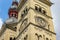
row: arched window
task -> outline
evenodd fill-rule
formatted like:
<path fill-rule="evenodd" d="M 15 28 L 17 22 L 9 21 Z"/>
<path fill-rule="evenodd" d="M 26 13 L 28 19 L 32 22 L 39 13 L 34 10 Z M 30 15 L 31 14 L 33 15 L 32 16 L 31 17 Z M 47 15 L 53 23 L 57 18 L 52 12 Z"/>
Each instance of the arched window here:
<path fill-rule="evenodd" d="M 17 27 L 15 27 L 15 32 L 17 29 Z"/>
<path fill-rule="evenodd" d="M 45 35 L 43 35 L 43 39 L 45 40 Z"/>
<path fill-rule="evenodd" d="M 14 28 L 17 29 L 17 27 Z"/>
<path fill-rule="evenodd" d="M 11 40 L 13 40 L 11 36 L 10 39 Z"/>
<path fill-rule="evenodd" d="M 34 34 L 37 36 L 37 40 L 42 40 L 42 36 L 37 34 L 37 33 Z"/>
<path fill-rule="evenodd" d="M 26 8 L 22 11 L 21 18 L 23 18 L 27 15 L 28 11 L 28 8 Z"/>
<path fill-rule="evenodd" d="M 23 12 L 26 14 L 28 11 L 28 9 L 26 7 Z"/>
<path fill-rule="evenodd" d="M 24 40 L 27 40 L 28 36 L 27 34 L 24 38 Z"/>
<path fill-rule="evenodd" d="M 44 15 L 45 13 L 46 15 L 46 11 L 44 10 L 42 10 Z"/>
<path fill-rule="evenodd" d="M 50 40 L 51 40 L 51 39 L 50 38 Z"/>
<path fill-rule="evenodd" d="M 16 17 L 16 14 L 12 14 L 13 17 Z"/>
<path fill-rule="evenodd" d="M 39 35 L 40 38 L 43 38 L 41 37 L 43 36 Z"/>
<path fill-rule="evenodd" d="M 27 7 L 26 9 L 26 13 L 28 11 Z"/>
<path fill-rule="evenodd" d="M 16 13 L 14 17 L 18 16 L 16 15 Z"/>
<path fill-rule="evenodd" d="M 39 7 L 35 6 L 35 10 L 38 10 L 38 8 Z"/>
<path fill-rule="evenodd" d="M 16 40 L 15 36 L 13 40 Z"/>
<path fill-rule="evenodd" d="M 23 12 L 25 13 L 25 9 Z"/>
<path fill-rule="evenodd" d="M 42 36 L 40 34 L 39 36 L 39 40 L 42 40 Z"/>
<path fill-rule="evenodd" d="M 47 37 L 46 40 L 49 40 Z"/>
<path fill-rule="evenodd" d="M 50 30 L 50 25 L 48 25 L 48 30 Z"/>
<path fill-rule="evenodd" d="M 25 17 L 24 16 L 23 12 L 21 15 L 21 18 Z"/>
<path fill-rule="evenodd" d="M 42 8 L 40 6 L 39 11 L 40 12 L 42 12 Z"/>

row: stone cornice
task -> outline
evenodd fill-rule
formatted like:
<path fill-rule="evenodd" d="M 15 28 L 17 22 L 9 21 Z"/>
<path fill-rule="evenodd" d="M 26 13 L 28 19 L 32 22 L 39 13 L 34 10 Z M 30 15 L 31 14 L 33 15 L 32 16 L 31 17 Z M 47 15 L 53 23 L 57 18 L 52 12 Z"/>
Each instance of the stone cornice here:
<path fill-rule="evenodd" d="M 19 11 L 26 2 L 28 0 L 20 0 L 17 10 Z"/>
<path fill-rule="evenodd" d="M 28 0 L 20 0 L 17 10 L 19 11 L 26 2 Z M 49 6 L 51 6 L 53 3 L 49 1 L 39 0 L 40 1 L 48 5 Z"/>
<path fill-rule="evenodd" d="M 46 14 L 43 14 L 39 13 L 42 15 L 48 18 L 54 19 Z M 37 11 L 36 10 L 31 7 L 30 6 L 29 11 L 31 9 L 35 11 L 36 13 Z"/>
<path fill-rule="evenodd" d="M 53 18 L 45 14 L 43 14 L 39 13 L 42 15 L 48 18 L 53 19 Z M 31 9 L 37 12 L 36 10 L 31 7 L 27 10 L 29 11 Z M 21 22 L 23 19 L 20 19 L 17 24 Z"/>
<path fill-rule="evenodd" d="M 43 27 L 37 25 L 33 23 L 29 23 L 32 25 L 37 26 L 37 27 L 42 29 L 46 31 L 55 35 L 57 34 Z"/>
<path fill-rule="evenodd" d="M 16 39 L 24 32 L 23 31 L 31 25 L 33 25 L 46 31 L 55 35 L 57 34 L 45 28 L 39 26 L 35 24 L 30 22 L 22 31 L 22 32 L 20 32 L 18 36 L 17 35 Z"/>
<path fill-rule="evenodd" d="M 18 24 L 8 25 L 7 23 L 6 28 L 7 28 L 13 31 L 16 31 L 16 29 L 13 25 L 17 26 L 16 25 Z"/>
<path fill-rule="evenodd" d="M 3 35 L 7 28 L 8 29 L 9 29 L 13 31 L 16 31 L 16 28 L 14 27 L 11 26 L 13 25 L 4 24 L 6 25 L 3 25 L 1 30 L 0 31 L 0 36 Z M 16 23 L 15 25 L 17 25 Z"/>
<path fill-rule="evenodd" d="M 54 3 L 50 3 L 52 2 L 45 0 L 47 1 L 43 0 L 38 0 L 48 5 L 49 6 L 50 6 Z"/>
<path fill-rule="evenodd" d="M 40 15 L 42 15 L 48 18 L 53 19 L 53 18 L 45 14 L 41 14 L 40 12 Z M 31 9 L 35 11 L 36 13 L 37 11 L 31 7 L 27 10 L 29 11 Z M 22 19 L 21 19 L 17 22 L 20 23 Z"/>

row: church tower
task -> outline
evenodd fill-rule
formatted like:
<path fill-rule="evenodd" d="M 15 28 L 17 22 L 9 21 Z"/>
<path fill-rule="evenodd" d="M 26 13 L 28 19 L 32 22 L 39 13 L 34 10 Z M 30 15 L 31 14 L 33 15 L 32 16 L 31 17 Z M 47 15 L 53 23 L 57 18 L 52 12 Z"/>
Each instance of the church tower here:
<path fill-rule="evenodd" d="M 3 25 L 1 30 L 0 31 L 0 40 L 56 40 L 56 34 L 54 30 L 53 21 L 52 22 L 53 19 L 51 13 L 50 8 L 52 4 L 50 1 L 51 0 L 20 0 L 19 4 L 17 1 L 18 0 L 13 0 L 12 5 L 9 9 L 9 12 L 8 13 L 9 17 L 5 22 Z"/>
<path fill-rule="evenodd" d="M 12 4 L 8 11 L 9 18 L 6 20 L 2 26 L 1 30 L 0 31 L 0 40 L 16 40 L 16 36 L 17 32 L 16 34 L 17 27 L 16 27 L 18 20 L 18 9 L 17 11 L 18 4 L 17 0 L 13 0 Z"/>
<path fill-rule="evenodd" d="M 9 11 L 8 15 L 9 13 L 9 18 L 13 17 L 18 18 L 18 11 L 17 10 L 18 4 L 17 0 L 13 0 L 12 6 L 10 7 Z"/>
<path fill-rule="evenodd" d="M 20 0 L 20 2 L 18 6 L 18 13 L 19 11 L 18 18 L 19 22 L 17 26 L 17 35 L 16 40 L 56 40 L 56 34 L 54 30 L 53 22 L 52 21 L 53 19 L 51 15 L 50 8 L 52 4 L 50 1 L 51 0 Z"/>
<path fill-rule="evenodd" d="M 18 10 L 17 9 L 18 5 L 18 1 L 17 0 L 13 0 L 11 7 L 10 7 L 8 12 L 9 18 L 10 19 L 6 20 L 6 23 L 9 24 L 16 23 L 18 18 Z"/>

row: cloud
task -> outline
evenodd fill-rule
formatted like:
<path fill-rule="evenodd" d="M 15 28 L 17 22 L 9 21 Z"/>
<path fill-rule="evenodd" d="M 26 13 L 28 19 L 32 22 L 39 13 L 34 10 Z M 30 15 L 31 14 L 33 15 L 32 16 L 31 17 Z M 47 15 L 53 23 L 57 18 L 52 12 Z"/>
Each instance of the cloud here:
<path fill-rule="evenodd" d="M 0 29 L 1 29 L 3 22 L 1 18 L 0 19 Z"/>

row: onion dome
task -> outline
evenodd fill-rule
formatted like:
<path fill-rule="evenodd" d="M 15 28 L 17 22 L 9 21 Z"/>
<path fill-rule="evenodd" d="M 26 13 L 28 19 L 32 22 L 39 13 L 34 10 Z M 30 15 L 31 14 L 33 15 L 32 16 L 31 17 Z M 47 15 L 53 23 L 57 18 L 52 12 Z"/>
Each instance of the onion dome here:
<path fill-rule="evenodd" d="M 17 10 L 18 4 L 17 0 L 13 0 L 12 5 L 9 10 L 8 15 L 9 13 L 9 18 L 13 17 L 18 18 L 18 11 Z"/>

